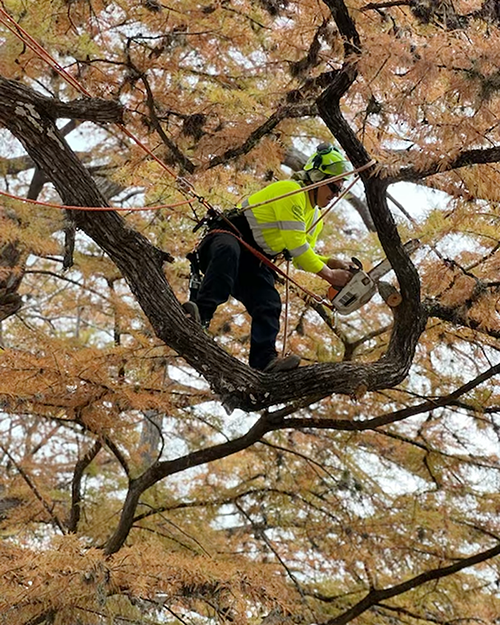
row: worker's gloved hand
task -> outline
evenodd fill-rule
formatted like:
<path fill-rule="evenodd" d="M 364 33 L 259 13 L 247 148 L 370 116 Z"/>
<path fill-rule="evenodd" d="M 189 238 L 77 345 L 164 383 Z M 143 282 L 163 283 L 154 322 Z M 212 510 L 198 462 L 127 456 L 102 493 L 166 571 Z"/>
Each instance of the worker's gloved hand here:
<path fill-rule="evenodd" d="M 349 271 L 352 269 L 352 264 L 348 262 L 341 260 L 332 257 L 328 259 L 327 264 L 328 268 L 333 269 L 340 269 L 344 270 Z"/>
<path fill-rule="evenodd" d="M 316 274 L 333 286 L 339 289 L 346 285 L 352 277 L 351 271 L 344 269 L 332 269 L 325 264 L 324 267 Z"/>

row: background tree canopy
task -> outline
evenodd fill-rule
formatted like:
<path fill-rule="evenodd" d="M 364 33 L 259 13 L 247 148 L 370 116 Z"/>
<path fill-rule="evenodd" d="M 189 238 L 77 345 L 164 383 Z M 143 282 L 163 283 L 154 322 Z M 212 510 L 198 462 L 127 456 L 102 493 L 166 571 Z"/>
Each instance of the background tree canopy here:
<path fill-rule="evenodd" d="M 378 2 L 331 0 L 181 0 L 5 0 L 0 11 L 0 118 L 2 189 L 14 196 L 74 207 L 115 207 L 124 211 L 66 210 L 2 197 L 0 212 L 0 429 L 0 613 L 5 624 L 242 623 L 339 625 L 344 624 L 500 623 L 499 424 L 499 365 L 500 11 L 495 0 L 395 0 Z M 243 309 L 234 300 L 217 312 L 210 337 L 184 316 L 180 303 L 187 298 L 188 265 L 184 255 L 195 245 L 194 224 L 204 213 L 203 202 L 186 203 L 177 175 L 212 204 L 225 209 L 270 181 L 286 177 L 321 140 L 335 141 L 356 168 L 367 165 L 351 197 L 328 216 L 323 241 L 325 254 L 360 257 L 367 267 L 387 255 L 404 301 L 392 312 L 378 297 L 350 317 L 339 317 L 291 292 L 286 343 L 307 365 L 286 374 L 263 375 L 246 366 L 249 325 Z M 326 288 L 317 277 L 297 272 L 294 277 L 319 294 Z M 419 237 L 422 248 L 411 260 L 401 244 Z M 140 212 L 132 208 L 182 203 L 174 207 Z M 28 34 L 51 56 L 43 56 Z"/>

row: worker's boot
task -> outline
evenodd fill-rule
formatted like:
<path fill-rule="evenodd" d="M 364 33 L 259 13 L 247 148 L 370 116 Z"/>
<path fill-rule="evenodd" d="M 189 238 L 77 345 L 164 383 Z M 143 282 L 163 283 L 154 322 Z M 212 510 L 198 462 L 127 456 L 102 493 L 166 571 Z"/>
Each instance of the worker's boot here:
<path fill-rule="evenodd" d="M 182 306 L 187 316 L 197 323 L 201 325 L 204 330 L 208 330 L 210 322 L 210 320 L 202 320 L 198 306 L 195 302 L 191 301 L 184 302 Z"/>
<path fill-rule="evenodd" d="M 184 303 L 183 302 L 182 306 L 187 316 L 197 323 L 201 324 L 201 318 L 200 313 L 198 307 L 196 303 L 192 301 L 188 301 Z"/>
<path fill-rule="evenodd" d="M 284 357 L 277 357 L 272 360 L 263 370 L 263 372 L 268 373 L 273 373 L 277 372 L 288 371 L 298 368 L 300 363 L 301 359 L 298 355 L 292 354 Z"/>

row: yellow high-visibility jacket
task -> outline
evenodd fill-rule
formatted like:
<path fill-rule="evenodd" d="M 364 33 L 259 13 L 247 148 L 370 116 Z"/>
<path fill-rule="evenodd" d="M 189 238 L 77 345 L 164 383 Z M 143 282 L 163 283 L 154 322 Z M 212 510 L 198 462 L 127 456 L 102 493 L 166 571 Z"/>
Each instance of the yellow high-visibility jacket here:
<path fill-rule="evenodd" d="M 318 237 L 323 227 L 322 219 L 318 221 L 321 213 L 319 209 L 311 205 L 307 191 L 251 208 L 252 205 L 267 201 L 301 188 L 300 182 L 292 180 L 286 180 L 273 183 L 248 197 L 240 205 L 249 223 L 255 240 L 262 250 L 273 257 L 286 249 L 291 254 L 295 266 L 308 272 L 317 273 L 322 269 L 328 258 L 315 253 L 314 248 Z M 311 232 L 307 232 L 316 221 L 318 222 Z"/>

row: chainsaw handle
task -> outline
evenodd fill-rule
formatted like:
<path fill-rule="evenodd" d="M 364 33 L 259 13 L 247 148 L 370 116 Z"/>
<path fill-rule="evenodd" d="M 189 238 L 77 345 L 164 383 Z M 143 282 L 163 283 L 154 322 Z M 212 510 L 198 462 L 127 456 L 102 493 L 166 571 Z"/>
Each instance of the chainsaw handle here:
<path fill-rule="evenodd" d="M 356 257 L 351 257 L 351 264 L 349 267 L 349 271 L 353 272 L 351 273 L 355 273 L 358 271 L 362 271 L 363 269 L 363 265 L 361 261 Z"/>
<path fill-rule="evenodd" d="M 349 275 L 350 273 L 349 277 L 343 285 L 333 284 L 331 282 L 327 292 L 330 300 L 333 300 L 336 296 L 339 293 L 348 285 L 359 270 L 357 268 L 353 271 L 349 270 L 340 270 Z"/>

